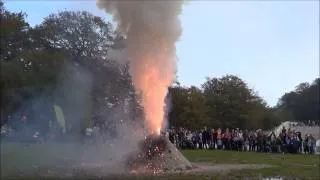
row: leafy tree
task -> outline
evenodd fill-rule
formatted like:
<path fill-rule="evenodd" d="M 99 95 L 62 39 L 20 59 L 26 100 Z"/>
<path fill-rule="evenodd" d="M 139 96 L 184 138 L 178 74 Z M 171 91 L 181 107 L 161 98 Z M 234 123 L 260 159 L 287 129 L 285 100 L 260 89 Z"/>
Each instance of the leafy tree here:
<path fill-rule="evenodd" d="M 201 86 L 203 87 L 205 96 L 207 100 L 207 104 L 210 108 L 209 112 L 209 116 L 218 121 L 218 123 L 214 123 L 223 127 L 230 127 L 235 128 L 237 127 L 242 128 L 248 119 L 250 105 L 256 101 L 255 97 L 252 91 L 248 88 L 246 83 L 239 78 L 235 76 L 231 75 L 227 75 L 221 78 L 208 78 L 206 82 Z"/>
<path fill-rule="evenodd" d="M 108 54 L 109 49 L 118 49 L 124 47 L 123 38 L 114 33 L 112 28 L 111 23 L 105 21 L 101 18 L 93 15 L 85 11 L 79 11 L 75 12 L 69 11 L 64 11 L 56 14 L 51 14 L 38 26 L 33 30 L 34 38 L 40 44 L 39 49 L 54 49 L 64 52 L 74 65 L 78 64 L 91 72 L 92 76 L 92 88 L 91 93 L 92 103 L 91 112 L 91 116 L 86 119 L 90 121 L 93 120 L 92 124 L 112 124 L 114 119 L 121 118 L 116 116 L 123 113 L 116 112 L 123 107 L 128 100 L 135 101 L 136 99 L 132 97 L 133 87 L 131 82 L 131 78 L 128 73 L 128 68 L 117 63 L 109 59 Z"/>
<path fill-rule="evenodd" d="M 171 100 L 171 108 L 169 114 L 169 125 L 172 126 L 183 126 L 183 123 L 184 121 L 181 115 L 182 114 L 184 113 L 184 109 L 182 109 L 186 106 L 187 102 L 186 103 L 187 97 L 187 89 L 183 87 L 179 86 L 173 86 L 169 88 L 169 93 Z"/>
<path fill-rule="evenodd" d="M 19 60 L 20 60 L 20 58 L 16 58 L 22 53 L 25 48 L 28 48 L 28 43 L 29 45 L 30 41 L 28 38 L 28 30 L 30 29 L 29 25 L 25 20 L 25 18 L 26 14 L 22 12 L 18 13 L 13 13 L 6 10 L 2 1 L 0 5 L 1 6 L 0 23 L 1 30 L 0 31 L 0 38 L 1 42 L 0 51 L 0 60 L 3 61 L 9 61 L 14 59 Z"/>
<path fill-rule="evenodd" d="M 99 17 L 93 15 L 88 12 L 84 11 L 79 11 L 75 12 L 71 11 L 63 11 L 56 14 L 52 14 L 45 18 L 44 22 L 35 28 L 35 32 L 41 34 L 39 40 L 46 46 L 66 51 L 76 58 L 83 57 L 89 58 L 93 57 L 106 58 L 108 50 L 113 44 L 113 36 L 111 23 L 105 21 Z"/>
<path fill-rule="evenodd" d="M 217 128 L 234 128 L 238 127 L 244 129 L 256 129 L 258 128 L 269 129 L 283 121 L 284 113 L 283 113 L 277 109 L 269 108 L 266 104 L 263 99 L 258 96 L 256 92 L 248 88 L 247 84 L 242 80 L 236 76 L 231 75 L 227 75 L 220 78 L 207 78 L 207 81 L 202 85 L 202 89 L 200 89 L 193 87 L 188 88 L 179 86 L 179 83 L 169 89 L 172 99 L 172 109 L 169 115 L 170 125 L 181 127 L 186 127 L 190 129 L 199 129 L 205 126 Z"/>
<path fill-rule="evenodd" d="M 184 127 L 190 129 L 199 129 L 203 127 L 208 124 L 208 119 L 206 115 L 207 108 L 205 103 L 205 99 L 202 92 L 199 88 L 193 86 L 189 88 L 185 88 L 180 86 L 175 86 L 168 89 L 172 99 L 172 103 L 171 110 L 169 114 L 170 126 Z"/>
<path fill-rule="evenodd" d="M 29 46 L 32 42 L 29 37 L 29 33 L 30 29 L 29 25 L 25 20 L 25 15 L 23 12 L 17 13 L 13 13 L 6 10 L 2 1 L 0 3 L 1 10 L 0 17 L 0 27 L 1 25 L 0 36 L 1 41 L 0 50 L 0 67 L 1 77 L 0 81 L 1 91 L 1 104 L 5 104 L 5 106 L 1 106 L 1 124 L 7 121 L 7 116 L 18 109 L 24 101 L 25 101 L 29 98 L 31 98 L 32 92 L 25 90 L 21 90 L 21 88 L 29 87 L 39 83 L 39 80 L 43 82 L 41 78 L 45 76 L 50 76 L 48 72 L 42 76 L 39 76 L 36 71 L 31 71 L 30 67 L 32 63 L 30 60 L 26 61 L 26 57 L 28 57 L 29 52 L 32 46 Z M 15 98 L 13 97 L 22 97 L 20 98 Z"/>
<path fill-rule="evenodd" d="M 319 115 L 320 111 L 319 106 L 319 92 L 320 78 L 318 78 L 314 80 L 312 84 L 307 83 L 305 82 L 298 85 L 295 90 L 284 94 L 280 99 L 277 106 L 280 110 L 286 111 L 292 114 L 291 119 L 287 118 L 286 120 L 293 120 L 303 122 L 307 122 L 310 120 L 315 121 L 319 124 Z"/>

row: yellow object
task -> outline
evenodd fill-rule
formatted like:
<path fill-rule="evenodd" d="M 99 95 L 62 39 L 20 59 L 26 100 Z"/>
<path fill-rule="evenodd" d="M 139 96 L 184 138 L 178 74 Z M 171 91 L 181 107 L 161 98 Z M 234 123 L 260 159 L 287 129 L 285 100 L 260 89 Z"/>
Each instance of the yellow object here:
<path fill-rule="evenodd" d="M 61 107 L 57 105 L 54 105 L 55 115 L 56 113 L 56 118 L 59 124 L 63 129 L 63 131 L 64 133 L 66 129 L 66 125 L 64 116 L 63 111 Z"/>

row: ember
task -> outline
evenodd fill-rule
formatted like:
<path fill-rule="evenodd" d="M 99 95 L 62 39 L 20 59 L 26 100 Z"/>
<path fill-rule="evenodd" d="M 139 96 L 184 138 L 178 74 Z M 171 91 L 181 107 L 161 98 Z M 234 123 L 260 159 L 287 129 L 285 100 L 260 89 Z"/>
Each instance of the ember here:
<path fill-rule="evenodd" d="M 135 173 L 146 173 L 157 174 L 162 173 L 168 171 L 173 171 L 190 169 L 191 165 L 189 161 L 183 157 L 183 156 L 168 139 L 162 136 L 150 135 L 145 140 L 141 142 L 140 147 L 140 151 L 136 152 L 129 156 L 128 163 L 128 168 L 130 172 Z"/>

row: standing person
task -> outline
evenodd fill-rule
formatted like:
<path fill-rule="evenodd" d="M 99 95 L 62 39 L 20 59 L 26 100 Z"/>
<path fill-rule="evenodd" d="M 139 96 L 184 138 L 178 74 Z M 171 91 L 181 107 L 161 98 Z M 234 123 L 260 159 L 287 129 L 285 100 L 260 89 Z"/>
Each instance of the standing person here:
<path fill-rule="evenodd" d="M 283 126 L 281 133 L 284 134 L 286 134 L 286 128 Z"/>
<path fill-rule="evenodd" d="M 208 145 L 208 135 L 206 127 L 205 126 L 202 132 L 202 137 L 203 145 L 203 149 L 207 149 Z"/>
<path fill-rule="evenodd" d="M 281 152 L 284 153 L 286 152 L 286 139 L 287 135 L 286 135 L 285 131 L 282 131 L 281 136 Z"/>
<path fill-rule="evenodd" d="M 175 137 L 174 135 L 175 143 L 176 147 L 179 148 L 179 129 L 175 129 L 175 134 L 174 132 Z"/>
<path fill-rule="evenodd" d="M 195 131 L 196 141 L 196 148 L 199 149 L 200 149 L 200 144 L 201 140 L 200 133 L 196 132 Z"/>
<path fill-rule="evenodd" d="M 285 153 L 290 152 L 291 152 L 291 146 L 292 148 L 291 144 L 292 146 L 291 134 L 288 134 L 285 139 Z"/>
<path fill-rule="evenodd" d="M 224 135 L 224 143 L 225 149 L 230 150 L 231 148 L 232 135 L 230 131 L 229 132 L 229 128 L 226 128 Z"/>
<path fill-rule="evenodd" d="M 230 145 L 230 149 L 233 150 L 234 150 L 234 145 L 235 147 L 234 143 L 235 144 L 234 142 L 235 138 L 234 140 L 235 134 L 235 130 L 233 129 L 231 129 L 231 134 Z"/>
<path fill-rule="evenodd" d="M 199 140 L 200 138 L 199 144 L 199 148 L 202 149 L 203 149 L 203 138 L 201 130 L 199 133 Z"/>
<path fill-rule="evenodd" d="M 254 151 L 255 147 L 254 148 L 255 142 L 255 137 L 253 132 L 251 131 L 249 135 L 249 151 Z"/>
<path fill-rule="evenodd" d="M 222 132 L 220 128 L 217 130 L 217 149 L 220 149 L 218 150 L 222 149 L 223 145 L 222 140 Z"/>
<path fill-rule="evenodd" d="M 258 143 L 257 150 L 258 152 L 262 152 L 263 150 L 263 135 L 261 129 L 259 129 L 257 133 L 257 139 Z"/>
<path fill-rule="evenodd" d="M 281 153 L 282 151 L 282 139 L 281 134 L 279 134 L 276 140 L 277 152 Z"/>
<path fill-rule="evenodd" d="M 192 132 L 192 145 L 193 149 L 197 149 L 197 134 L 194 132 Z"/>
<path fill-rule="evenodd" d="M 307 133 L 305 136 L 304 142 L 303 140 L 304 153 L 307 154 L 309 153 L 308 143 L 309 141 L 309 136 Z"/>
<path fill-rule="evenodd" d="M 178 145 L 179 149 L 183 148 L 183 142 L 184 136 L 184 132 L 183 128 L 180 128 L 178 134 Z"/>
<path fill-rule="evenodd" d="M 314 153 L 315 139 L 310 133 L 309 135 L 308 142 L 307 142 L 309 154 L 313 154 Z"/>
<path fill-rule="evenodd" d="M 193 147 L 192 143 L 193 145 L 193 143 L 192 139 L 193 135 L 191 131 L 188 131 L 186 138 L 187 136 L 187 147 L 188 149 L 192 149 Z"/>
<path fill-rule="evenodd" d="M 216 133 L 215 129 L 212 129 L 211 133 L 212 135 L 211 136 L 212 140 L 211 147 L 212 149 L 216 149 L 217 141 L 217 131 Z"/>
<path fill-rule="evenodd" d="M 238 138 L 239 140 L 238 132 L 238 128 L 234 130 L 233 135 L 233 148 L 231 149 L 236 150 L 238 149 Z"/>
<path fill-rule="evenodd" d="M 299 141 L 299 147 L 298 152 L 301 153 L 303 152 L 303 141 L 302 137 L 301 132 L 297 132 L 297 136 Z"/>
<path fill-rule="evenodd" d="M 264 145 L 266 146 L 264 148 L 265 152 L 271 152 L 271 135 L 268 136 L 267 134 L 264 135 L 265 143 Z"/>
<path fill-rule="evenodd" d="M 297 133 L 294 133 L 293 142 L 293 153 L 298 153 L 300 149 L 299 150 L 300 142 L 300 141 Z"/>
<path fill-rule="evenodd" d="M 242 130 L 239 130 L 237 135 L 238 137 L 238 144 L 237 142 L 238 147 L 238 151 L 242 151 L 243 147 L 243 143 L 244 145 L 243 140 L 243 134 Z"/>
<path fill-rule="evenodd" d="M 175 138 L 174 130 L 172 129 L 173 130 L 169 130 L 169 139 L 172 144 L 174 144 Z"/>
<path fill-rule="evenodd" d="M 212 134 L 210 129 L 208 128 L 206 129 L 207 143 L 207 149 L 210 149 L 211 148 L 212 140 Z"/>
<path fill-rule="evenodd" d="M 277 152 L 277 148 L 276 143 L 277 139 L 275 134 L 273 131 L 270 136 L 271 146 L 271 152 Z"/>
<path fill-rule="evenodd" d="M 248 151 L 249 149 L 249 137 L 248 130 L 245 130 L 243 133 L 243 140 L 244 144 L 243 149 L 244 151 Z"/>

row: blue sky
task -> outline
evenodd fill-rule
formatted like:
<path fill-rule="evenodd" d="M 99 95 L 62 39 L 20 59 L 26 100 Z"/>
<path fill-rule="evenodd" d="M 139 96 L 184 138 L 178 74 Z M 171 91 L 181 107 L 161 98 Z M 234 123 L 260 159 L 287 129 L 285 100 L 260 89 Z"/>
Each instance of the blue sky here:
<path fill-rule="evenodd" d="M 198 86 L 204 82 L 206 77 L 220 77 L 226 74 L 235 74 L 247 82 L 250 88 L 254 88 L 271 106 L 275 105 L 280 97 L 286 92 L 293 90 L 296 85 L 306 81 L 310 82 L 319 76 L 319 1 L 314 0 L 298 1 L 212 1 L 190 1 L 184 7 L 181 17 L 183 32 L 181 39 L 177 44 L 178 64 L 178 77 L 180 82 L 187 86 L 194 85 Z M 5 1 L 6 8 L 12 11 L 22 11 L 28 14 L 27 20 L 32 25 L 39 24 L 47 16 L 52 13 L 64 10 L 86 10 L 96 15 L 109 18 L 104 12 L 96 8 L 95 1 L 42 1 L 38 0 L 28 1 Z"/>

